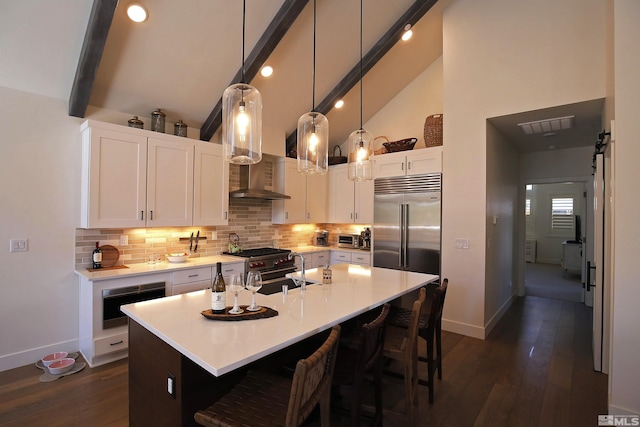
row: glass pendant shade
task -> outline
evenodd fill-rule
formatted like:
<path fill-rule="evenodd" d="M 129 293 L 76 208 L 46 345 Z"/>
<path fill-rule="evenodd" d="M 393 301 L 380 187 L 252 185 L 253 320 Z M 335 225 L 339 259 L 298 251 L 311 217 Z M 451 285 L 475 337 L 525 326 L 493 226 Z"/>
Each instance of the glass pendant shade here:
<path fill-rule="evenodd" d="M 222 142 L 224 149 L 224 160 L 234 164 L 254 164 L 260 162 L 262 158 L 262 96 L 256 88 L 246 83 L 239 83 L 230 86 L 225 90 L 222 100 Z"/>
<path fill-rule="evenodd" d="M 348 173 L 348 178 L 353 181 L 363 181 L 372 179 L 373 162 L 371 145 L 373 136 L 370 132 L 360 129 L 351 133 L 349 137 Z"/>
<path fill-rule="evenodd" d="M 327 118 L 323 114 L 313 111 L 304 114 L 298 119 L 297 136 L 297 171 L 304 174 L 325 174 L 328 170 L 328 140 L 329 130 Z"/>

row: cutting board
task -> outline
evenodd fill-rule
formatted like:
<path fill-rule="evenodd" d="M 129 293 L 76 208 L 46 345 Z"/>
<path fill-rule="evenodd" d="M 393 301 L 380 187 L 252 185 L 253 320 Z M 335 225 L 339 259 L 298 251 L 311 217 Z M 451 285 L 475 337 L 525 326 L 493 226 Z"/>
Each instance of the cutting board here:
<path fill-rule="evenodd" d="M 117 248 L 111 245 L 104 245 L 99 247 L 102 251 L 102 267 L 107 268 L 115 266 L 115 265 L 119 259 L 119 252 Z"/>

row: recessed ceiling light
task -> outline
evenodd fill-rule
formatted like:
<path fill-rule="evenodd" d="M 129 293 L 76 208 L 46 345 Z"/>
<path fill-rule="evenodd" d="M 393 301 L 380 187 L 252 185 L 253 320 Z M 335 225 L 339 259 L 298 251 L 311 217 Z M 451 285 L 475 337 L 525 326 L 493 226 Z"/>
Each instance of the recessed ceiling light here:
<path fill-rule="evenodd" d="M 535 121 L 523 123 L 519 123 L 518 125 L 526 135 L 529 135 L 541 133 L 546 133 L 554 131 L 564 130 L 572 128 L 575 116 L 568 116 Z"/>
<path fill-rule="evenodd" d="M 343 107 L 344 103 L 344 101 L 342 100 L 338 100 L 335 104 L 335 108 L 339 108 L 338 109 Z"/>
<path fill-rule="evenodd" d="M 145 8 L 139 4 L 134 3 L 127 6 L 127 14 L 130 19 L 135 22 L 139 23 L 145 21 L 147 18 L 147 12 Z"/>
<path fill-rule="evenodd" d="M 551 150 L 553 150 L 557 147 L 554 145 L 549 145 L 549 147 L 547 147 Z"/>
<path fill-rule="evenodd" d="M 268 77 L 272 75 L 273 73 L 273 69 L 272 67 L 267 65 L 268 66 L 264 66 L 261 70 L 261 75 L 264 77 Z"/>

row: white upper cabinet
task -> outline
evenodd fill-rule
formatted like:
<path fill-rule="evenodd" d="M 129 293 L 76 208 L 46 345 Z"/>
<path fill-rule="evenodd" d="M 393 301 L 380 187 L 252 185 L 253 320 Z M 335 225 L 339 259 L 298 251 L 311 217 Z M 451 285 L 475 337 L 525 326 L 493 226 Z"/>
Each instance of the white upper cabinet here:
<path fill-rule="evenodd" d="M 103 228 L 142 227 L 146 226 L 147 146 L 147 138 L 106 129 L 87 127 L 85 122 L 82 133 L 83 145 L 81 211 L 81 226 L 85 228 Z"/>
<path fill-rule="evenodd" d="M 306 177 L 306 222 L 313 223 L 323 223 L 327 221 L 328 215 L 328 175 L 311 174 Z"/>
<path fill-rule="evenodd" d="M 194 142 L 181 137 L 181 141 L 167 141 L 149 137 L 148 141 L 147 186 L 147 209 L 146 222 L 147 226 L 187 226 L 192 225 L 193 217 L 193 170 Z"/>
<path fill-rule="evenodd" d="M 442 146 L 422 149 L 385 154 L 374 156 L 374 168 L 373 173 L 375 178 L 389 177 L 442 172 Z"/>
<path fill-rule="evenodd" d="M 222 144 L 198 142 L 195 147 L 194 172 L 194 194 L 193 225 L 199 226 L 216 225 L 228 225 L 229 185 L 229 164 L 223 160 Z"/>
<path fill-rule="evenodd" d="M 106 228 L 208 225 L 226 224 L 228 207 L 228 165 L 222 162 L 220 148 L 208 143 L 111 124 L 92 121 L 87 121 L 81 126 L 83 143 L 81 228 Z"/>
<path fill-rule="evenodd" d="M 348 179 L 348 165 L 337 165 L 329 167 L 329 215 L 328 222 L 335 223 L 372 223 L 373 219 L 373 208 L 374 186 L 373 180 L 369 181 L 353 182 Z"/>
<path fill-rule="evenodd" d="M 297 159 L 284 158 L 274 164 L 274 180 L 273 185 L 274 191 L 288 195 L 292 199 L 274 200 L 272 207 L 272 222 L 278 224 L 293 224 L 326 222 L 327 213 L 327 175 L 305 175 L 297 172 Z"/>

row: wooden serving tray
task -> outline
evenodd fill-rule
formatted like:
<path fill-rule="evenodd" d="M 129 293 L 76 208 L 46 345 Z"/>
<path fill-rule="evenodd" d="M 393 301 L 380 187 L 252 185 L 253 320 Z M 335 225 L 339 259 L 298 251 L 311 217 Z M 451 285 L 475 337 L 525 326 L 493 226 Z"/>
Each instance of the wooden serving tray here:
<path fill-rule="evenodd" d="M 242 305 L 239 307 L 246 311 L 239 314 L 231 314 L 227 312 L 233 308 L 232 306 L 226 306 L 226 313 L 213 313 L 211 309 L 204 310 L 200 313 L 208 319 L 214 320 L 229 321 L 251 320 L 274 317 L 278 315 L 277 311 L 268 307 L 261 306 L 260 310 L 256 311 L 247 311 L 247 305 Z"/>

